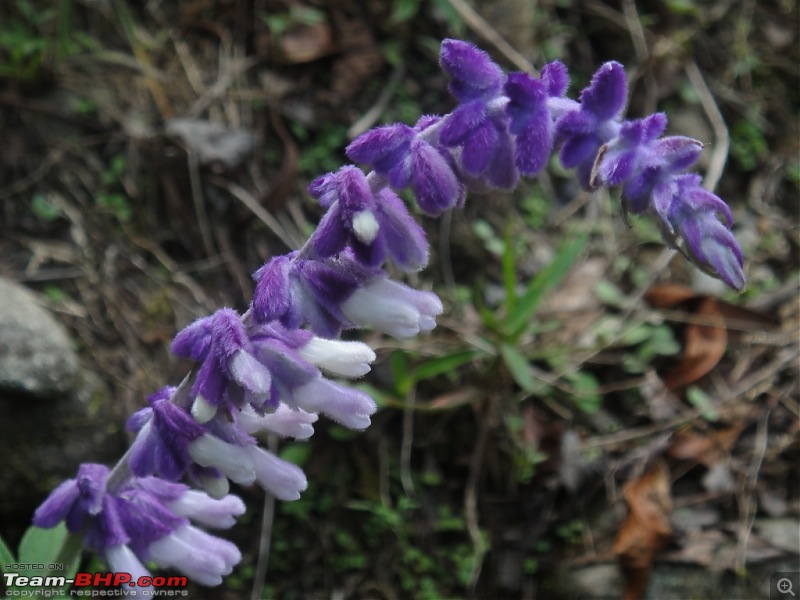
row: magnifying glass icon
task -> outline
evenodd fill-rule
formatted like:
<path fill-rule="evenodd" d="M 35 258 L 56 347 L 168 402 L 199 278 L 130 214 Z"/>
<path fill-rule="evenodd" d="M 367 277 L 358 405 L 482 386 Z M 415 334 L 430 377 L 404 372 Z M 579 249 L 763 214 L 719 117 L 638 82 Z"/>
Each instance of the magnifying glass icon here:
<path fill-rule="evenodd" d="M 795 593 L 792 590 L 793 585 L 791 580 L 787 578 L 783 578 L 778 580 L 776 586 L 777 590 L 782 594 L 790 593 L 792 597 L 796 597 Z"/>

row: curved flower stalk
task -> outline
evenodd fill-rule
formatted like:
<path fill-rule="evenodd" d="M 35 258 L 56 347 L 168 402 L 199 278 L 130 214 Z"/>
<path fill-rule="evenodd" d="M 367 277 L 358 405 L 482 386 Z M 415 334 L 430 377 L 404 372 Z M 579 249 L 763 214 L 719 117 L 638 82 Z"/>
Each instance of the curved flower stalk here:
<path fill-rule="evenodd" d="M 142 572 L 146 561 L 178 570 L 204 585 L 216 585 L 241 557 L 235 547 L 198 529 L 194 524 L 227 528 L 245 507 L 229 493 L 229 482 L 258 485 L 281 500 L 296 500 L 308 484 L 302 471 L 259 445 L 265 434 L 308 440 L 319 413 L 351 429 L 366 429 L 377 406 L 368 395 L 330 378 L 359 378 L 367 373 L 376 354 L 366 344 L 336 340 L 343 329 L 371 327 L 400 339 L 431 331 L 444 306 L 434 293 L 414 289 L 391 278 L 383 266 L 387 261 L 406 274 L 423 269 L 428 261 L 428 241 L 396 192 L 409 188 L 422 212 L 432 216 L 462 205 L 469 192 L 514 188 L 521 176 L 536 176 L 556 150 L 587 191 L 603 186 L 622 186 L 623 210 L 656 218 L 666 243 L 681 250 L 694 263 L 736 289 L 743 289 L 742 253 L 731 232 L 732 216 L 724 201 L 700 187 L 700 177 L 686 171 L 697 160 L 703 144 L 687 137 L 661 137 L 668 123 L 663 113 L 632 121 L 622 119 L 628 88 L 623 67 L 613 61 L 602 66 L 576 101 L 565 96 L 569 81 L 566 67 L 557 61 L 544 66 L 538 79 L 523 73 L 505 74 L 485 53 L 465 41 L 444 40 L 440 62 L 459 106 L 445 116 L 423 116 L 414 126 L 395 124 L 380 126 L 358 137 L 347 147 L 347 157 L 372 169 L 368 174 L 352 164 L 313 180 L 307 191 L 327 210 L 316 230 L 301 250 L 272 258 L 254 274 L 256 286 L 252 303 L 244 315 L 226 307 L 185 327 L 173 340 L 172 353 L 194 361 L 196 366 L 178 387 L 165 387 L 148 398 L 148 405 L 130 418 L 128 426 L 137 436 L 125 457 L 111 471 L 99 465 L 82 465 L 77 478 L 59 486 L 36 512 L 34 523 L 47 528 L 64 519 L 70 532 L 84 537 L 85 546 L 102 554 L 114 569 Z M 196 492 L 177 482 L 186 479 L 206 491 Z"/>

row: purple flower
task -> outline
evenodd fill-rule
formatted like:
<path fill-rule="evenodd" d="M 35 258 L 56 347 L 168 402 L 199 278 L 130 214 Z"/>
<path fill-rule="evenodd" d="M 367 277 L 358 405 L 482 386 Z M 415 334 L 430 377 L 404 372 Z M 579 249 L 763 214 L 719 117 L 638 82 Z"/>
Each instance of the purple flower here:
<path fill-rule="evenodd" d="M 560 158 L 564 168 L 576 168 L 579 181 L 585 189 L 590 189 L 591 172 L 598 152 L 601 146 L 616 136 L 620 126 L 619 119 L 625 105 L 627 94 L 627 82 L 623 66 L 616 62 L 610 62 L 605 64 L 595 73 L 589 86 L 581 92 L 579 110 L 569 111 L 558 119 L 556 126 L 556 141 L 561 144 Z"/>
<path fill-rule="evenodd" d="M 408 160 L 411 143 L 416 137 L 417 132 L 407 125 L 398 123 L 375 128 L 360 135 L 349 144 L 345 151 L 347 156 L 355 162 L 369 165 L 376 172 L 388 178 L 390 185 L 396 189 L 402 189 L 410 185 L 411 175 Z"/>
<path fill-rule="evenodd" d="M 735 290 L 742 291 L 745 285 L 742 251 L 730 229 L 733 220 L 731 212 L 727 205 L 715 195 L 701 187 L 701 178 L 695 174 L 684 174 L 657 185 L 654 194 L 654 205 L 665 242 L 672 247 L 682 250 L 688 259 L 707 273 L 720 279 Z"/>
<path fill-rule="evenodd" d="M 623 183 L 630 179 L 639 168 L 642 162 L 648 162 L 652 164 L 661 151 L 657 144 L 652 144 L 665 130 L 667 123 L 666 115 L 662 113 L 656 113 L 644 119 L 623 122 L 617 137 L 601 147 L 595 160 L 590 177 L 590 187 L 595 189 L 603 185 L 608 186 L 615 186 Z"/>
<path fill-rule="evenodd" d="M 625 209 L 635 213 L 644 212 L 650 208 L 654 190 L 657 184 L 671 180 L 675 176 L 681 174 L 697 160 L 703 147 L 702 143 L 692 138 L 676 136 L 671 136 L 652 142 L 640 151 L 641 163 L 639 167 L 623 185 L 623 199 Z M 665 214 L 663 209 L 656 208 L 656 213 Z"/>
<path fill-rule="evenodd" d="M 369 416 L 377 410 L 375 404 L 367 394 L 334 383 L 323 377 L 317 365 L 332 373 L 348 377 L 360 376 L 369 371 L 369 364 L 376 356 L 369 347 L 362 343 L 327 340 L 314 337 L 307 339 L 301 344 L 296 344 L 281 335 L 274 335 L 275 325 L 266 325 L 253 338 L 258 358 L 270 367 L 275 376 L 275 386 L 279 393 L 281 402 L 293 409 L 309 413 L 320 412 L 343 425 L 355 429 L 363 429 L 369 425 Z"/>
<path fill-rule="evenodd" d="M 268 400 L 271 383 L 271 374 L 250 354 L 251 346 L 248 335 L 239 315 L 231 309 L 220 309 L 213 315 L 196 321 L 188 326 L 175 337 L 171 348 L 173 353 L 184 358 L 190 358 L 200 363 L 193 391 L 206 404 L 219 408 L 239 398 L 235 390 L 228 390 L 229 386 L 239 386 L 246 402 L 262 404 Z"/>
<path fill-rule="evenodd" d="M 345 319 L 338 307 L 375 271 L 360 265 L 347 250 L 335 258 L 331 258 L 323 261 L 298 259 L 291 255 L 274 258 L 254 274 L 256 285 L 252 306 L 254 318 L 261 323 L 277 320 L 286 327 L 294 329 L 307 323 L 314 332 L 324 337 L 338 337 Z"/>
<path fill-rule="evenodd" d="M 446 39 L 441 43 L 440 58 L 440 66 L 451 78 L 448 90 L 460 101 L 466 101 L 498 93 L 505 79 L 503 72 L 497 64 L 492 61 L 488 54 L 470 43 L 453 39 Z"/>
<path fill-rule="evenodd" d="M 133 473 L 138 476 L 157 475 L 171 481 L 179 480 L 192 462 L 188 452 L 188 444 L 206 433 L 205 428 L 183 409 L 169 402 L 175 388 L 164 388 L 147 399 L 150 406 L 135 413 L 128 421 L 128 429 L 138 433 L 132 445 L 128 463 Z"/>
<path fill-rule="evenodd" d="M 352 160 L 369 165 L 379 174 L 387 178 L 392 187 L 399 190 L 411 186 L 420 209 L 428 215 L 436 216 L 458 204 L 462 194 L 462 187 L 453 169 L 446 149 L 434 147 L 421 133 L 439 120 L 423 117 L 413 129 L 401 124 L 383 126 L 362 134 L 347 147 L 347 154 Z"/>
<path fill-rule="evenodd" d="M 190 491 L 187 486 L 168 482 L 153 477 L 133 478 L 119 490 L 109 491 L 105 485 L 110 471 L 102 465 L 86 464 L 80 467 L 77 478 L 66 481 L 54 491 L 36 511 L 33 522 L 36 526 L 50 528 L 64 520 L 70 532 L 84 531 L 86 545 L 104 556 L 113 570 L 129 572 L 136 577 L 149 574 L 143 563 L 151 561 L 162 567 L 173 567 L 202 585 L 217 586 L 240 560 L 241 555 L 235 545 L 201 531 L 191 524 L 190 518 L 208 526 L 227 527 L 245 510 L 241 499 L 230 496 L 217 501 L 199 492 Z"/>
<path fill-rule="evenodd" d="M 411 186 L 419 206 L 422 211 L 431 216 L 438 216 L 446 210 L 457 205 L 462 195 L 462 185 L 459 181 L 450 162 L 443 152 L 421 139 L 417 139 L 411 145 L 408 164 L 411 180 Z"/>
<path fill-rule="evenodd" d="M 329 173 L 315 180 L 309 187 L 309 192 L 328 210 L 310 240 L 320 259 L 337 255 L 349 246 L 358 260 L 370 267 L 380 266 L 388 254 L 401 270 L 412 272 L 419 271 L 427 264 L 428 246 L 424 231 L 409 214 L 402 201 L 389 188 L 373 193 L 367 178 L 359 168 L 348 166 L 335 173 Z"/>

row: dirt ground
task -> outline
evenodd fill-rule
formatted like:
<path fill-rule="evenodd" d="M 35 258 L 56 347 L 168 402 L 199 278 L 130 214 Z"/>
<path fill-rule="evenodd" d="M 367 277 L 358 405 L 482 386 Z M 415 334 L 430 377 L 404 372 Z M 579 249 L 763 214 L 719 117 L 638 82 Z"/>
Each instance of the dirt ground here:
<path fill-rule="evenodd" d="M 355 434 L 321 422 L 311 443 L 283 446 L 285 455 L 301 463 L 312 484 L 302 500 L 271 509 L 259 489 L 241 490 L 249 511 L 230 535 L 242 548 L 244 561 L 219 590 L 192 590 L 192 598 L 238 598 L 251 593 L 260 548 L 271 542 L 264 598 L 440 598 L 660 597 L 652 578 L 675 564 L 730 583 L 741 597 L 756 591 L 759 564 L 797 564 L 800 548 L 779 534 L 800 524 L 799 266 L 800 134 L 800 32 L 795 1 L 671 1 L 481 0 L 474 11 L 462 0 L 254 0 L 197 0 L 176 3 L 12 0 L 0 9 L 0 274 L 39 292 L 73 337 L 87 368 L 100 375 L 111 390 L 119 428 L 156 388 L 179 382 L 189 367 L 167 351 L 177 330 L 224 305 L 245 310 L 253 292 L 252 274 L 267 258 L 301 246 L 322 213 L 304 190 L 312 178 L 345 164 L 344 148 L 353 136 L 377 124 L 446 113 L 454 106 L 437 63 L 438 45 L 445 36 L 473 40 L 508 70 L 537 68 L 556 58 L 570 67 L 573 98 L 602 62 L 618 59 L 630 73 L 630 116 L 666 111 L 671 133 L 694 136 L 708 145 L 698 169 L 731 208 L 746 258 L 747 290 L 740 296 L 698 275 L 681 257 L 665 252 L 654 227 L 640 219 L 627 226 L 615 192 L 588 194 L 558 164 L 514 193 L 471 197 L 465 208 L 439 221 L 423 218 L 433 252 L 429 267 L 412 282 L 440 293 L 447 310 L 434 334 L 403 344 L 369 332 L 347 334 L 376 346 L 379 360 L 364 383 L 382 406 L 368 432 Z M 550 265 L 564 241 L 581 234 L 589 240 L 558 285 L 549 290 L 518 346 L 522 372 L 499 359 L 460 360 L 410 378 L 437 356 L 459 356 L 496 343 L 484 314 L 504 315 L 504 256 L 513 255 L 520 287 Z M 730 589 L 721 584 L 695 597 L 716 597 Z M 591 578 L 600 566 L 612 580 Z"/>

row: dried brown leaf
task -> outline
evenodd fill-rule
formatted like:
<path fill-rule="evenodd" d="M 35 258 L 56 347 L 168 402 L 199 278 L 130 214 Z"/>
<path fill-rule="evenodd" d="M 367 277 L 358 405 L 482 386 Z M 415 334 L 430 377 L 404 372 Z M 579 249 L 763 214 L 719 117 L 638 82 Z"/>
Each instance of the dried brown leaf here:
<path fill-rule="evenodd" d="M 726 458 L 745 426 L 743 422 L 731 427 L 717 431 L 702 433 L 685 430 L 676 433 L 667 451 L 669 455 L 675 458 L 695 461 L 710 467 Z"/>
<path fill-rule="evenodd" d="M 645 294 L 644 298 L 649 304 L 655 308 L 671 308 L 687 300 L 697 297 L 697 293 L 687 287 L 679 285 L 658 285 L 653 287 Z"/>
<path fill-rule="evenodd" d="M 698 380 L 711 371 L 718 363 L 724 354 L 727 346 L 728 337 L 717 299 L 712 297 L 704 297 L 698 301 L 695 311 L 696 315 L 704 317 L 708 324 L 691 323 L 686 326 L 684 346 L 680 362 L 676 365 L 665 375 L 664 380 L 667 387 L 673 391 L 686 386 Z"/>
<path fill-rule="evenodd" d="M 628 482 L 623 489 L 623 494 L 629 509 L 628 517 L 619 531 L 613 546 L 613 550 L 619 561 L 625 577 L 625 591 L 623 596 L 624 600 L 635 600 L 643 597 L 654 558 L 670 539 L 672 534 L 669 518 L 672 508 L 669 473 L 665 464 L 660 460 L 638 479 Z"/>

